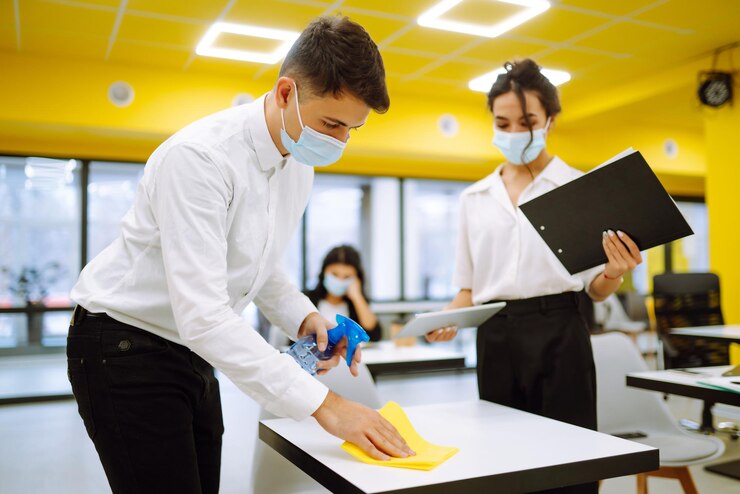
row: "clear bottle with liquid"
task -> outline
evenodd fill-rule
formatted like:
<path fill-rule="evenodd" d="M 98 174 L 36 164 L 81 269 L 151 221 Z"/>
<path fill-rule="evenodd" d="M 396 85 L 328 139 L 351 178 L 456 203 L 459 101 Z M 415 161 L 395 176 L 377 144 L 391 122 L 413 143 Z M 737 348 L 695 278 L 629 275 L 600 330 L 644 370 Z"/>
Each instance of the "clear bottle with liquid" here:
<path fill-rule="evenodd" d="M 316 375 L 318 362 L 322 360 L 327 360 L 331 358 L 335 347 L 345 335 L 347 338 L 347 348 L 346 357 L 347 365 L 350 366 L 356 348 L 360 343 L 369 341 L 369 337 L 362 327 L 353 320 L 338 314 L 336 317 L 337 326 L 331 329 L 327 332 L 328 340 L 328 344 L 324 352 L 319 351 L 315 334 L 306 336 L 298 340 L 290 347 L 286 353 L 295 359 L 301 367 L 312 375 Z"/>

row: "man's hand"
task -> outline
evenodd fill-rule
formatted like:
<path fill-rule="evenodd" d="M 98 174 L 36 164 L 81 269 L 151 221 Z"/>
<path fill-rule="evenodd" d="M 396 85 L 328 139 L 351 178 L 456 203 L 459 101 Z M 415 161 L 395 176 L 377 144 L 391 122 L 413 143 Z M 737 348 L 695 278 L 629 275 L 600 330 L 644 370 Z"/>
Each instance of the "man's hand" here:
<path fill-rule="evenodd" d="M 328 343 L 327 331 L 337 326 L 336 324 L 329 321 L 322 316 L 318 312 L 313 312 L 308 315 L 301 324 L 298 334 L 299 338 L 312 334 L 316 334 L 318 349 L 322 352 L 326 350 Z M 332 357 L 327 360 L 322 360 L 317 363 L 317 374 L 321 376 L 339 364 L 340 359 L 346 358 L 347 344 L 347 338 L 343 337 L 341 341 L 334 347 Z M 357 377 L 359 373 L 356 365 L 361 361 L 361 351 L 359 347 L 355 351 L 350 369 L 353 376 Z"/>
<path fill-rule="evenodd" d="M 391 456 L 402 458 L 415 455 L 395 428 L 376 411 L 358 403 L 347 400 L 329 391 L 325 400 L 313 415 L 321 426 L 329 433 L 356 445 L 372 457 L 379 460 L 388 460 Z"/>

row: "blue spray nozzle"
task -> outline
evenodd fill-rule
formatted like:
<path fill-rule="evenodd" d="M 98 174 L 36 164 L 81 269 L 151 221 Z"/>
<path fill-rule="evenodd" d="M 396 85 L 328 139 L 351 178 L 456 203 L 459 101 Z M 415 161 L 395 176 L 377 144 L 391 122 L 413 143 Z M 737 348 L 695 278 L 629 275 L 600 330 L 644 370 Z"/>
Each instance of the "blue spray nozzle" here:
<path fill-rule="evenodd" d="M 343 336 L 347 336 L 347 344 L 346 361 L 348 366 L 350 366 L 357 346 L 361 343 L 369 341 L 369 336 L 361 326 L 350 318 L 337 314 L 336 317 L 337 326 L 329 330 L 327 333 L 330 345 L 335 346 L 340 342 Z"/>

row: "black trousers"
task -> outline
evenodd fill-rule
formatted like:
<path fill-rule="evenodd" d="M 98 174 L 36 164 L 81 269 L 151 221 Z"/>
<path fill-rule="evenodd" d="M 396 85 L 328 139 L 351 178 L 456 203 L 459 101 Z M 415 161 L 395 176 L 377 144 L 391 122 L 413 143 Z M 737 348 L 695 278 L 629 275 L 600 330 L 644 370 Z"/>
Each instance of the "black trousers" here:
<path fill-rule="evenodd" d="M 509 301 L 504 309 L 479 327 L 477 335 L 478 381 L 479 395 L 482 399 L 575 425 L 596 430 L 596 378 L 589 332 L 580 310 L 576 293 L 569 293 Z M 594 483 L 547 491 L 562 493 L 598 493 L 598 485 Z"/>
<path fill-rule="evenodd" d="M 219 388 L 213 369 L 208 363 L 185 347 L 175 344 L 146 331 L 116 321 L 104 315 L 92 315 L 78 307 L 70 327 L 67 346 L 68 374 L 81 417 L 98 453 L 113 493 L 155 493 L 202 494 L 219 492 L 223 424 Z"/>

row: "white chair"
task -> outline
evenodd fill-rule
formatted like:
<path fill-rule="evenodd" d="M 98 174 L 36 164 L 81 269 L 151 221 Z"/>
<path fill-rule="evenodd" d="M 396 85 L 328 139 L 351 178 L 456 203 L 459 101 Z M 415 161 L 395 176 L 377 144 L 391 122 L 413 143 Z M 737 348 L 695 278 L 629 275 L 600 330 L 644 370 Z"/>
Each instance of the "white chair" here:
<path fill-rule="evenodd" d="M 711 461 L 724 454 L 725 444 L 717 438 L 690 434 L 679 428 L 670 412 L 658 393 L 626 387 L 625 376 L 629 373 L 650 370 L 636 348 L 625 335 L 618 333 L 591 336 L 597 375 L 598 430 L 602 432 L 612 434 L 643 432 L 647 437 L 635 440 L 660 449 L 660 470 L 637 475 L 638 494 L 647 494 L 647 476 L 653 476 L 674 478 L 679 480 L 686 494 L 693 494 L 697 492 L 687 466 Z"/>
<path fill-rule="evenodd" d="M 306 494 L 325 493 L 329 492 L 309 476 L 271 448 L 257 438 L 255 446 L 254 459 L 252 474 L 252 485 L 254 494 Z M 358 369 L 359 373 L 358 377 L 353 377 L 343 360 L 337 367 L 325 375 L 318 377 L 329 389 L 345 398 L 361 403 L 373 409 L 379 409 L 382 405 L 375 383 L 365 364 L 359 364 Z M 260 420 L 276 417 L 263 409 L 260 414 Z"/>
<path fill-rule="evenodd" d="M 594 320 L 606 331 L 616 331 L 621 332 L 629 336 L 636 345 L 637 343 L 637 335 L 648 328 L 648 323 L 643 321 L 635 321 L 630 318 L 616 295 L 612 294 L 603 301 L 594 303 Z"/>

